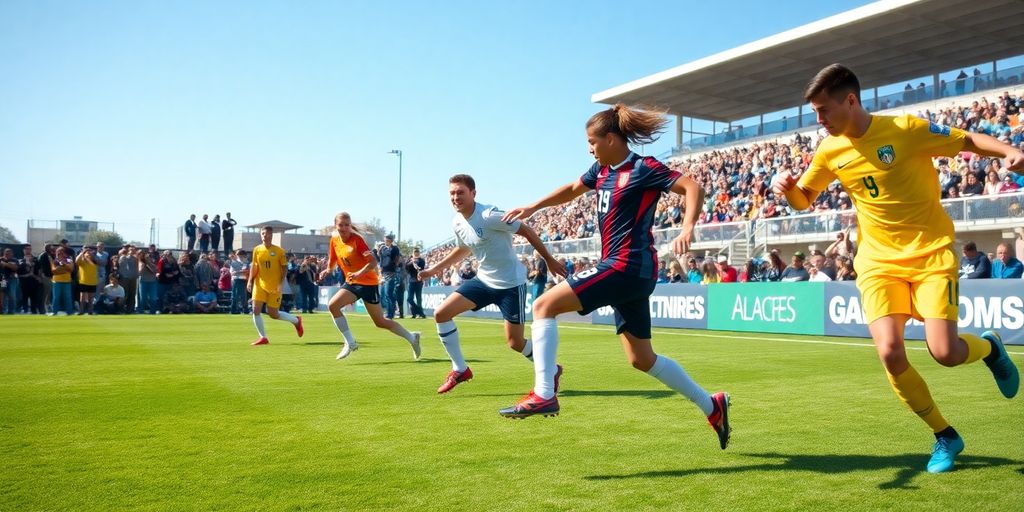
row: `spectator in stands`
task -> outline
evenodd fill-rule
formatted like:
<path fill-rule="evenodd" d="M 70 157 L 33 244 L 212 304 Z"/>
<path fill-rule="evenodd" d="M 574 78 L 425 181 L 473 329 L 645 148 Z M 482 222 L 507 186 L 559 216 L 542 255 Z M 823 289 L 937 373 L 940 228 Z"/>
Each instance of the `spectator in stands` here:
<path fill-rule="evenodd" d="M 967 241 L 962 248 L 962 255 L 959 274 L 960 279 L 986 279 L 991 277 L 991 264 L 989 258 L 984 254 L 978 251 L 976 245 L 973 241 Z"/>
<path fill-rule="evenodd" d="M 777 249 L 774 249 L 770 251 L 768 258 L 768 265 L 765 271 L 765 281 L 770 282 L 777 282 L 782 280 L 782 276 L 786 268 L 786 267 L 781 258 Z"/>
<path fill-rule="evenodd" d="M 215 287 L 220 274 L 216 258 L 217 252 L 211 250 L 209 253 L 201 255 L 199 260 L 194 269 L 196 288 L 190 288 L 186 285 L 186 293 L 191 292 L 205 283 L 211 290 Z M 185 274 L 183 267 L 182 273 L 183 279 Z"/>
<path fill-rule="evenodd" d="M 97 242 L 95 246 L 95 254 L 94 258 L 97 266 L 97 285 L 95 293 L 99 294 L 107 284 L 107 277 L 111 269 L 112 262 L 111 261 L 110 255 L 105 249 L 105 244 L 102 242 Z"/>
<path fill-rule="evenodd" d="M 210 244 L 212 232 L 212 227 L 208 219 L 208 214 L 204 214 L 197 225 L 197 230 L 199 235 L 200 251 L 203 255 L 208 252 Z"/>
<path fill-rule="evenodd" d="M 998 172 L 994 170 L 990 170 L 987 174 L 986 181 L 984 185 L 983 192 L 984 195 L 998 195 L 1002 184 L 1000 180 Z"/>
<path fill-rule="evenodd" d="M 115 260 L 119 282 L 124 291 L 124 304 L 125 312 L 130 314 L 135 311 L 136 301 L 138 290 L 139 269 L 138 250 L 135 246 L 130 244 L 123 247 L 119 252 Z"/>
<path fill-rule="evenodd" d="M 856 280 L 856 272 L 853 267 L 853 260 L 848 256 L 838 256 L 836 260 L 837 262 L 836 280 L 839 281 L 852 280 Z"/>
<path fill-rule="evenodd" d="M 248 299 L 248 295 L 246 291 L 246 285 L 249 273 L 249 263 L 247 259 L 246 251 L 242 249 L 238 249 L 230 260 L 228 264 L 230 266 L 232 278 L 231 308 L 230 310 L 231 314 L 238 314 L 242 312 L 249 315 Z"/>
<path fill-rule="evenodd" d="M 158 262 L 152 259 L 152 253 L 149 251 L 137 251 L 139 275 L 139 300 L 136 312 L 141 313 L 148 310 L 151 315 L 157 313 L 160 308 L 159 297 Z"/>
<path fill-rule="evenodd" d="M 812 263 L 806 266 L 808 274 L 808 281 L 817 282 L 825 282 L 834 281 L 828 275 L 819 269 L 817 265 Z"/>
<path fill-rule="evenodd" d="M 180 278 L 180 269 L 179 265 L 174 259 L 170 250 L 165 250 L 157 262 L 157 280 L 158 308 L 162 311 L 167 312 L 168 308 L 164 298 L 173 285 L 177 284 Z M 187 297 L 183 290 L 181 296 Z"/>
<path fill-rule="evenodd" d="M 218 294 L 225 293 L 230 294 L 232 282 L 231 273 L 229 265 L 225 264 L 220 269 L 220 273 L 217 282 L 216 290 Z"/>
<path fill-rule="evenodd" d="M 98 273 L 95 255 L 95 248 L 86 246 L 81 252 L 75 260 L 77 269 L 79 288 L 79 310 L 78 315 L 93 314 L 93 301 L 97 284 Z"/>
<path fill-rule="evenodd" d="M 701 284 L 714 284 L 720 282 L 720 278 L 717 271 L 716 265 L 709 259 L 705 259 L 702 266 L 702 277 Z"/>
<path fill-rule="evenodd" d="M 824 273 L 829 279 L 827 280 L 835 280 L 836 276 L 836 269 L 832 262 L 826 257 L 825 253 L 817 249 L 811 250 L 810 264 L 816 268 L 820 272 Z"/>
<path fill-rule="evenodd" d="M 1020 279 L 1024 273 L 1024 266 L 1021 261 L 1014 257 L 1014 251 L 1010 244 L 1004 242 L 998 245 L 992 265 L 991 277 L 994 279 Z"/>
<path fill-rule="evenodd" d="M 222 232 L 225 258 L 227 258 L 233 253 L 234 231 L 234 227 L 237 223 L 236 220 L 232 219 L 230 212 L 227 212 L 225 218 L 221 223 Z"/>
<path fill-rule="evenodd" d="M 17 273 L 19 284 L 21 299 L 19 305 L 22 313 L 42 314 L 46 312 L 43 302 L 43 289 L 41 283 L 41 278 L 37 271 L 36 257 L 32 254 L 32 249 L 30 245 L 23 246 L 23 253 L 22 258 L 18 260 L 18 268 Z"/>
<path fill-rule="evenodd" d="M 796 251 L 793 256 L 791 261 L 791 265 L 787 267 L 782 273 L 781 277 L 781 281 L 787 282 L 804 281 L 808 281 L 810 276 L 804 264 L 805 260 L 805 254 L 800 251 Z"/>
<path fill-rule="evenodd" d="M 476 277 L 477 273 L 473 266 L 472 261 L 466 259 L 462 264 L 458 272 L 458 275 L 460 282 L 464 282 Z"/>
<path fill-rule="evenodd" d="M 696 259 L 690 256 L 687 260 L 686 282 L 696 284 L 702 283 L 703 279 L 703 274 L 700 268 L 698 267 Z"/>
<path fill-rule="evenodd" d="M 74 266 L 74 261 L 68 254 L 66 248 L 62 245 L 56 247 L 54 256 L 51 261 L 52 285 L 52 299 L 51 314 L 62 316 L 67 315 L 71 315 L 73 310 L 72 291 L 72 274 Z"/>
<path fill-rule="evenodd" d="M 102 290 L 96 300 L 96 313 L 101 314 L 120 314 L 124 309 L 124 301 L 126 294 L 126 290 L 119 284 L 119 280 L 117 274 L 111 274 Z"/>
<path fill-rule="evenodd" d="M 0 312 L 11 315 L 16 314 L 19 300 L 18 292 L 19 284 L 17 277 L 17 272 L 18 264 L 10 248 L 5 248 L 0 257 Z"/>
<path fill-rule="evenodd" d="M 170 285 L 164 295 L 163 302 L 163 312 L 173 314 L 189 313 L 189 297 L 185 294 L 184 289 L 180 282 L 175 281 Z"/>
<path fill-rule="evenodd" d="M 185 222 L 183 230 L 187 240 L 187 251 L 192 251 L 195 246 L 197 231 L 197 226 L 195 220 L 196 214 L 191 214 L 189 219 Z"/>
<path fill-rule="evenodd" d="M 528 277 L 531 282 L 531 289 L 534 300 L 542 294 L 548 281 L 548 269 L 546 261 L 542 258 L 539 252 L 534 251 L 534 263 L 532 267 L 526 267 L 531 269 L 529 272 Z"/>
<path fill-rule="evenodd" d="M 729 265 L 727 255 L 719 255 L 717 258 L 717 272 L 719 276 L 719 282 L 724 283 L 733 283 L 738 282 L 738 274 L 736 269 Z"/>
<path fill-rule="evenodd" d="M 667 279 L 669 283 L 682 283 L 687 282 L 687 277 L 678 259 L 673 258 L 668 265 Z"/>
<path fill-rule="evenodd" d="M 837 239 L 824 251 L 825 257 L 843 256 L 852 257 L 854 254 L 854 247 L 852 242 L 849 237 L 849 232 L 851 228 L 848 227 L 837 234 Z"/>
<path fill-rule="evenodd" d="M 1004 194 L 1016 192 L 1020 189 L 1020 185 L 1015 181 L 1013 174 L 1008 172 L 1004 177 L 1000 184 L 1000 187 L 998 191 L 999 194 Z"/>
<path fill-rule="evenodd" d="M 211 290 L 209 285 L 205 283 L 201 283 L 199 292 L 196 293 L 192 300 L 194 311 L 197 313 L 216 313 L 218 306 L 216 293 Z"/>
<path fill-rule="evenodd" d="M 214 218 L 210 224 L 211 233 L 211 237 L 210 241 L 211 245 L 211 249 L 214 253 L 219 252 L 219 248 L 221 239 L 221 222 L 219 214 L 215 214 Z"/>

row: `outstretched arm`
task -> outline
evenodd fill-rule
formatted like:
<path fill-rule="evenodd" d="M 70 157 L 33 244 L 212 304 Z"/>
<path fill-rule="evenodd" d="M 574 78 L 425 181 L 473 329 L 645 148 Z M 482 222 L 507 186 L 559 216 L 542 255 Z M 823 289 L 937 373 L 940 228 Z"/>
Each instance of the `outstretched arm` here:
<path fill-rule="evenodd" d="M 567 272 L 564 266 L 551 254 L 532 228 L 522 222 L 519 229 L 515 233 L 527 239 L 528 241 L 547 263 L 549 271 L 562 277 L 567 277 Z"/>
<path fill-rule="evenodd" d="M 439 274 L 445 269 L 457 263 L 469 255 L 471 251 L 468 247 L 459 246 L 454 249 L 439 262 L 431 267 L 421 270 L 417 274 L 417 280 L 422 281 Z"/>
<path fill-rule="evenodd" d="M 686 253 L 693 241 L 693 232 L 704 198 L 704 191 L 695 181 L 686 176 L 680 176 L 673 184 L 670 190 L 684 197 L 685 205 L 684 216 L 680 233 L 673 241 L 673 250 L 678 256 Z"/>
<path fill-rule="evenodd" d="M 527 219 L 540 209 L 565 203 L 570 201 L 590 190 L 590 188 L 586 186 L 579 179 L 577 181 L 561 186 L 545 197 L 531 205 L 526 207 L 515 208 L 507 212 L 502 219 L 505 222 L 510 222 Z"/>

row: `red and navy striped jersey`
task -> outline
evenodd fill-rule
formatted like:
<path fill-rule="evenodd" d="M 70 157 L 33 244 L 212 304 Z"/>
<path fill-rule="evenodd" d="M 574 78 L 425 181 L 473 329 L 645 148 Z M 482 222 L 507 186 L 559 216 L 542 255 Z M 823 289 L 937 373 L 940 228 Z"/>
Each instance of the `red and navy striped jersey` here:
<path fill-rule="evenodd" d="M 642 157 L 631 152 L 625 161 L 615 166 L 602 166 L 597 162 L 579 179 L 583 185 L 597 192 L 597 207 L 598 223 L 602 244 L 602 260 L 607 261 L 617 270 L 640 277 L 656 278 L 658 268 L 652 228 L 656 205 L 662 193 L 669 190 L 682 173 L 672 170 L 653 157 Z"/>

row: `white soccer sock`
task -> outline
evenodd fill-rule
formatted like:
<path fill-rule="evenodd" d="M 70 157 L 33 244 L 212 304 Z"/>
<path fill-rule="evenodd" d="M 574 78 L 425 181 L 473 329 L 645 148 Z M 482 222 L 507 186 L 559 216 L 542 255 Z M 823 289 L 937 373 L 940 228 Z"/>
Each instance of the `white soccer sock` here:
<path fill-rule="evenodd" d="M 392 320 L 392 326 L 388 329 L 393 333 L 404 338 L 411 344 L 416 340 L 413 335 L 399 323 Z"/>
<path fill-rule="evenodd" d="M 253 314 L 253 319 L 255 326 L 261 338 L 266 337 L 264 325 L 262 315 Z"/>
<path fill-rule="evenodd" d="M 535 372 L 535 380 L 534 393 L 544 399 L 549 399 L 555 396 L 554 385 L 554 377 L 557 370 L 556 361 L 557 357 L 558 337 L 557 324 L 555 318 L 543 318 L 534 320 L 531 326 Z"/>
<path fill-rule="evenodd" d="M 529 339 L 525 339 L 525 345 L 521 353 L 524 357 L 531 361 L 534 361 L 533 354 L 533 342 Z"/>
<path fill-rule="evenodd" d="M 349 328 L 346 317 L 342 313 L 342 315 L 333 319 L 336 326 L 343 336 L 345 340 L 346 344 L 353 345 L 355 344 L 355 340 L 353 335 Z"/>
<path fill-rule="evenodd" d="M 452 362 L 452 368 L 454 371 L 461 372 L 465 371 L 468 367 L 461 350 L 458 331 L 454 321 L 449 321 L 436 324 L 437 332 L 444 347 Z"/>
<path fill-rule="evenodd" d="M 692 379 L 678 363 L 670 358 L 657 355 L 655 363 L 648 373 L 673 390 L 683 395 L 699 407 L 707 417 L 713 412 L 714 406 L 710 395 Z"/>
<path fill-rule="evenodd" d="M 278 315 L 278 319 L 281 320 L 286 321 L 294 325 L 298 324 L 298 318 L 290 313 L 279 311 Z"/>

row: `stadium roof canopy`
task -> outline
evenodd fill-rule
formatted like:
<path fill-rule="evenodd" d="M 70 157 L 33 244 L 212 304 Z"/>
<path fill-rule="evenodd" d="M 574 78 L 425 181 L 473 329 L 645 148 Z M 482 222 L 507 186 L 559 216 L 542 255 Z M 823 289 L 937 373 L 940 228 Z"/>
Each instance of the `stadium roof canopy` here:
<path fill-rule="evenodd" d="M 794 107 L 803 103 L 802 92 L 808 81 L 823 67 L 839 61 L 856 72 L 864 90 L 1019 55 L 1024 51 L 1024 0 L 883 0 L 792 29 L 594 94 L 591 101 L 609 104 L 619 102 L 667 107 L 670 114 L 719 121 L 734 121 Z"/>
<path fill-rule="evenodd" d="M 249 225 L 245 227 L 252 229 L 261 229 L 265 226 L 271 226 L 276 231 L 286 231 L 303 228 L 300 226 L 277 220 L 270 220 L 267 221 Z"/>

